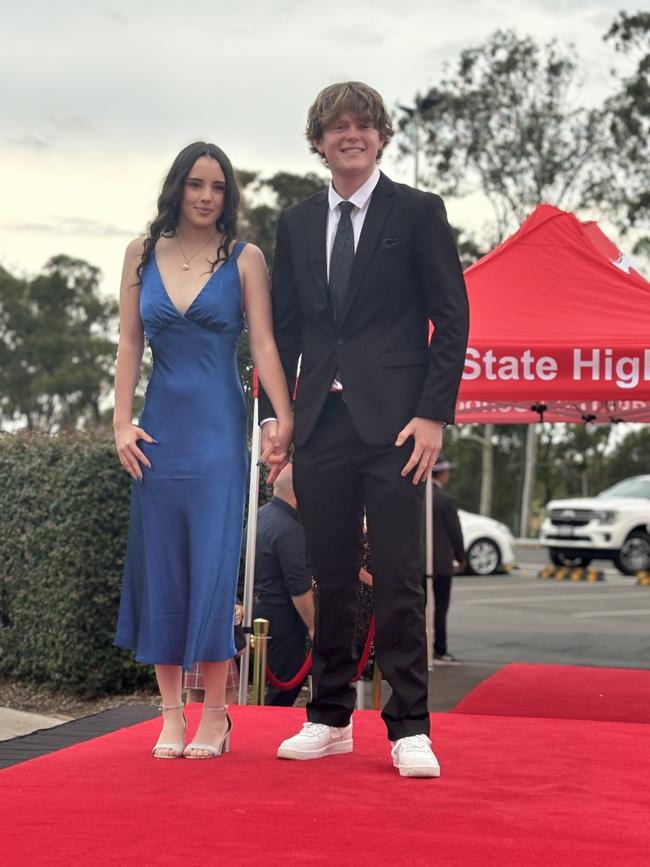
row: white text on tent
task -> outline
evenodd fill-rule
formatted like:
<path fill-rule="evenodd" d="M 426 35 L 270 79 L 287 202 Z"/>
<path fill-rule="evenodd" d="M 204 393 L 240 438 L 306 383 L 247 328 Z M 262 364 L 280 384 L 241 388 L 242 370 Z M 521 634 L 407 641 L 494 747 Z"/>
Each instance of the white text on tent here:
<path fill-rule="evenodd" d="M 497 355 L 491 348 L 482 352 L 476 348 L 467 347 L 463 378 L 470 381 L 483 378 L 493 381 L 552 381 L 558 377 L 560 366 L 557 358 L 547 355 L 536 358 L 532 350 L 526 350 L 518 355 L 509 354 Z M 572 348 L 572 379 L 576 381 L 588 380 L 614 382 L 620 389 L 635 389 L 642 380 L 650 382 L 650 349 L 645 349 L 636 355 L 615 356 L 612 348 L 598 348 L 592 349 Z M 563 353 L 563 364 L 568 366 L 569 358 Z"/>

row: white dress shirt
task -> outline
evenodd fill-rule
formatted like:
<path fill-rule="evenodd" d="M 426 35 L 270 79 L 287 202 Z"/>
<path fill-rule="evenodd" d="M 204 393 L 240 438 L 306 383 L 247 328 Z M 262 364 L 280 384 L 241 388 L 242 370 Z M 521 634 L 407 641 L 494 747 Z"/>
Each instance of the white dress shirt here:
<path fill-rule="evenodd" d="M 380 176 L 380 169 L 376 166 L 374 171 L 367 181 L 346 200 L 354 205 L 351 215 L 354 239 L 354 248 L 356 252 L 360 235 L 368 209 L 372 194 L 378 183 Z M 338 205 L 345 200 L 335 190 L 332 181 L 330 183 L 328 194 L 329 207 L 327 221 L 326 245 L 327 255 L 327 275 L 329 281 L 329 265 L 334 241 L 340 218 L 341 212 Z"/>

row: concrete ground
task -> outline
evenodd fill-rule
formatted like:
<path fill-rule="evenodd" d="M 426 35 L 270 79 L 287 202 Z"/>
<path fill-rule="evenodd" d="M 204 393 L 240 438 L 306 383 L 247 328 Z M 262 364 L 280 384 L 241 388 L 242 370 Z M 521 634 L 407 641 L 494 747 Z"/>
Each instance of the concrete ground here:
<path fill-rule="evenodd" d="M 53 727 L 68 721 L 70 717 L 42 715 L 0 707 L 0 741 L 7 740 L 39 730 Z"/>
<path fill-rule="evenodd" d="M 469 663 L 502 664 L 514 661 L 623 667 L 650 668 L 650 588 L 637 585 L 636 578 L 621 575 L 610 563 L 595 561 L 591 567 L 604 570 L 605 580 L 597 583 L 545 580 L 537 578 L 538 571 L 548 564 L 545 548 L 517 546 L 518 567 L 511 575 L 484 577 L 461 576 L 454 580 L 448 626 L 450 652 Z"/>

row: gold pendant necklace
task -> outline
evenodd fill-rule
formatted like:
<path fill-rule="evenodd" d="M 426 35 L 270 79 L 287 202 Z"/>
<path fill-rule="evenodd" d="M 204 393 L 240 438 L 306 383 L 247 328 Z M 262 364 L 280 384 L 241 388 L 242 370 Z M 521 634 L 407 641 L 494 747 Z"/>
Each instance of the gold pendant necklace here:
<path fill-rule="evenodd" d="M 186 271 L 190 269 L 191 266 L 190 263 L 193 258 L 210 243 L 214 241 L 216 237 L 216 235 L 209 239 L 190 256 L 188 257 L 185 253 L 183 249 L 179 239 L 177 235 L 175 235 L 178 245 L 184 259 L 184 261 L 181 266 L 182 270 Z"/>

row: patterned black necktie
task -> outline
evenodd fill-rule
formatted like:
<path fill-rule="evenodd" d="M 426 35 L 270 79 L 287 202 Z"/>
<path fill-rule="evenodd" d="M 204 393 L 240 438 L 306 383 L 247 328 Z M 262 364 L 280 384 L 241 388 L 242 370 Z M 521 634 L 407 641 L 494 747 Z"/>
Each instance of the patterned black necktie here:
<path fill-rule="evenodd" d="M 330 258 L 329 277 L 329 297 L 335 319 L 338 319 L 345 300 L 354 258 L 354 237 L 351 219 L 351 212 L 354 206 L 352 202 L 342 200 L 339 204 L 341 214 L 334 240 Z"/>

